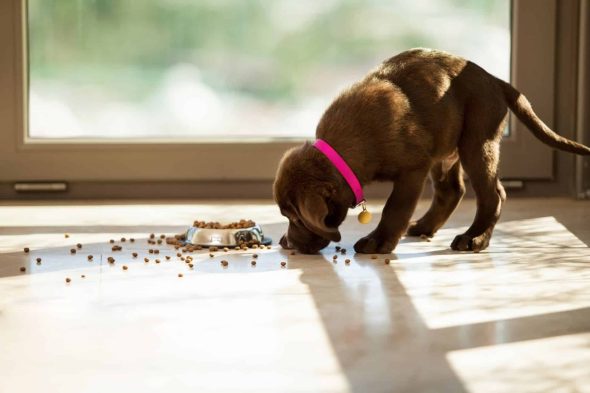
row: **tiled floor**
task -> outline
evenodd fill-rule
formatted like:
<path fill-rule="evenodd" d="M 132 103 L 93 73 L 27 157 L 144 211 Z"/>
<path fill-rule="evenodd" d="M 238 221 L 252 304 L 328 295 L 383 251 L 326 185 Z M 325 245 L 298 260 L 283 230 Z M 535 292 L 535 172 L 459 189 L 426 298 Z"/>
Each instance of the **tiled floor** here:
<path fill-rule="evenodd" d="M 256 267 L 250 265 L 253 251 L 221 253 L 212 258 L 206 253 L 195 253 L 193 270 L 180 261 L 170 247 L 161 246 L 160 265 L 148 251 L 147 233 L 178 233 L 195 219 L 231 220 L 242 217 L 255 219 L 276 241 L 285 228 L 285 222 L 271 203 L 208 204 L 203 202 L 135 204 L 0 205 L 0 343 L 0 392 L 389 392 L 590 392 L 590 247 L 590 202 L 561 199 L 539 200 L 510 199 L 489 249 L 479 254 L 451 252 L 449 242 L 473 218 L 474 202 L 466 199 L 447 226 L 430 242 L 419 239 L 404 239 L 386 266 L 383 255 L 376 259 L 351 252 L 355 240 L 373 226 L 360 226 L 352 216 L 344 223 L 342 246 L 350 251 L 333 262 L 334 245 L 315 256 L 292 255 L 277 248 L 261 251 Z M 108 239 L 137 238 L 135 243 L 124 242 L 122 251 L 112 252 Z M 78 242 L 84 247 L 73 256 L 69 250 Z M 117 259 L 113 267 L 105 261 L 111 255 Z M 226 269 L 220 265 L 221 258 L 230 261 Z M 141 255 L 136 260 L 130 256 L 134 249 Z"/>

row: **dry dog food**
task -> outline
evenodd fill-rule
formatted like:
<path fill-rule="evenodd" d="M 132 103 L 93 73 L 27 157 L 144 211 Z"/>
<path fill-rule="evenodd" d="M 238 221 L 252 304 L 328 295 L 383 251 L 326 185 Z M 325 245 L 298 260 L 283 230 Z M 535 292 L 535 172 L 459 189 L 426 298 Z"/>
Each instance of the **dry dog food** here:
<path fill-rule="evenodd" d="M 144 262 L 148 263 L 149 262 L 149 258 L 145 257 L 147 258 L 144 258 Z"/>
<path fill-rule="evenodd" d="M 20 267 L 20 272 L 26 272 L 26 267 Z"/>
<path fill-rule="evenodd" d="M 128 239 L 131 241 L 129 242 L 135 242 L 135 239 L 133 238 Z"/>
<path fill-rule="evenodd" d="M 114 264 L 115 260 L 113 257 L 108 257 L 107 260 L 110 264 Z"/>
<path fill-rule="evenodd" d="M 161 262 L 160 259 L 155 259 L 155 263 L 158 264 Z"/>
<path fill-rule="evenodd" d="M 38 264 L 41 263 L 42 260 L 39 256 L 38 258 L 37 256 L 36 261 Z"/>
<path fill-rule="evenodd" d="M 73 254 L 77 253 L 76 252 L 76 249 L 72 248 L 71 250 L 70 248 L 70 253 Z"/>
<path fill-rule="evenodd" d="M 338 253 L 341 249 L 341 247 L 339 246 L 335 246 L 335 249 Z"/>
<path fill-rule="evenodd" d="M 281 264 L 281 267 L 285 267 L 286 266 L 286 262 L 284 261 L 283 261 L 279 264 Z"/>
<path fill-rule="evenodd" d="M 122 268 L 124 270 L 128 270 L 128 267 L 125 265 L 123 265 Z"/>
<path fill-rule="evenodd" d="M 252 260 L 251 263 L 252 266 L 256 266 L 256 260 Z"/>
<path fill-rule="evenodd" d="M 228 265 L 228 261 L 224 260 L 222 260 L 221 263 L 222 266 L 227 267 Z"/>
<path fill-rule="evenodd" d="M 376 255 L 372 255 L 371 258 L 372 259 L 377 259 L 377 256 Z"/>
<path fill-rule="evenodd" d="M 25 253 L 29 253 L 30 251 L 31 250 L 27 247 L 25 247 L 24 250 Z"/>
<path fill-rule="evenodd" d="M 386 258 L 384 261 L 386 265 L 389 265 L 390 263 L 390 259 Z"/>
<path fill-rule="evenodd" d="M 258 254 L 253 254 L 252 257 L 254 258 L 258 258 Z"/>
<path fill-rule="evenodd" d="M 350 264 L 350 259 L 345 259 L 345 264 Z"/>
<path fill-rule="evenodd" d="M 155 238 L 155 234 L 153 233 L 151 233 L 149 237 L 151 238 L 149 239 L 154 239 Z"/>
<path fill-rule="evenodd" d="M 137 252 L 133 252 L 132 255 L 135 259 L 138 255 L 138 253 Z"/>
<path fill-rule="evenodd" d="M 117 245 L 113 245 L 115 246 L 112 246 L 112 251 L 120 251 L 122 250 L 122 246 Z"/>
<path fill-rule="evenodd" d="M 69 234 L 67 233 L 65 233 L 64 236 L 65 238 L 69 238 Z"/>
<path fill-rule="evenodd" d="M 68 277 L 66 277 L 65 280 L 66 283 L 70 283 L 71 281 L 72 280 Z"/>
<path fill-rule="evenodd" d="M 178 273 L 178 277 L 181 278 L 183 277 L 183 274 L 182 273 Z"/>
<path fill-rule="evenodd" d="M 336 260 L 338 257 L 338 255 L 334 255 L 333 258 L 333 260 Z"/>
<path fill-rule="evenodd" d="M 256 225 L 255 221 L 242 219 L 237 222 L 226 224 L 222 224 L 218 222 L 207 222 L 198 220 L 194 221 L 193 226 L 198 228 L 217 229 L 239 229 L 250 228 Z"/>
<path fill-rule="evenodd" d="M 116 242 L 115 241 L 114 239 L 110 239 L 109 242 L 110 243 L 112 244 Z"/>
<path fill-rule="evenodd" d="M 191 263 L 188 264 L 189 268 L 191 268 L 191 269 L 195 266 Z"/>
<path fill-rule="evenodd" d="M 81 276 L 82 280 L 83 279 L 86 277 L 83 273 Z"/>
<path fill-rule="evenodd" d="M 93 259 L 93 255 L 88 255 L 87 257 L 88 261 L 92 261 Z"/>
<path fill-rule="evenodd" d="M 126 238 L 124 237 L 123 237 L 119 240 L 122 242 L 126 242 Z"/>
<path fill-rule="evenodd" d="M 76 246 L 79 250 L 80 249 L 82 248 L 82 244 L 78 243 L 77 242 Z"/>
<path fill-rule="evenodd" d="M 168 255 L 165 256 L 166 260 L 170 260 L 171 257 Z"/>

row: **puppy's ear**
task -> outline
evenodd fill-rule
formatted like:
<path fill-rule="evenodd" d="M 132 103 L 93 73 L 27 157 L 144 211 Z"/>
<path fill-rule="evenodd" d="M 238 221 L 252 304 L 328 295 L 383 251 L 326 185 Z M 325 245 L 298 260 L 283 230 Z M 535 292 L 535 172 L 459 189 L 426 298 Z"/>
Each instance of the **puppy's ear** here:
<path fill-rule="evenodd" d="M 337 228 L 326 227 L 325 220 L 329 212 L 326 200 L 323 196 L 312 192 L 300 197 L 298 201 L 298 210 L 305 226 L 311 231 L 324 238 L 336 242 L 341 241 L 341 236 Z"/>

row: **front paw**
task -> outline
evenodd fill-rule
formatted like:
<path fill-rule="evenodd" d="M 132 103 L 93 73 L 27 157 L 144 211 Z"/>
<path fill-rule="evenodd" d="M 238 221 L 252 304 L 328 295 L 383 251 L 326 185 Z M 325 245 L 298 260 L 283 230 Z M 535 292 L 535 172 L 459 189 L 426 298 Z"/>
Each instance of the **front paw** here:
<path fill-rule="evenodd" d="M 354 246 L 354 248 L 357 253 L 370 254 L 387 254 L 392 252 L 395 248 L 397 244 L 397 241 L 385 240 L 375 234 L 371 234 L 358 240 Z"/>

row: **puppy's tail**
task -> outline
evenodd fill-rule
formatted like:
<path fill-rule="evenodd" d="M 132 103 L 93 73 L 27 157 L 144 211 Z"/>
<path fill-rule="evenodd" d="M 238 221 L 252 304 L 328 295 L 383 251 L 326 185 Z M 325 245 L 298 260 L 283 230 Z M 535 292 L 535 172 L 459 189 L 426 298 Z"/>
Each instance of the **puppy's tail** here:
<path fill-rule="evenodd" d="M 590 155 L 590 148 L 584 145 L 560 136 L 548 127 L 534 112 L 530 103 L 525 96 L 508 83 L 500 79 L 496 79 L 503 92 L 505 98 L 509 107 L 521 122 L 540 140 L 544 143 L 554 148 L 565 151 L 581 155 Z"/>

